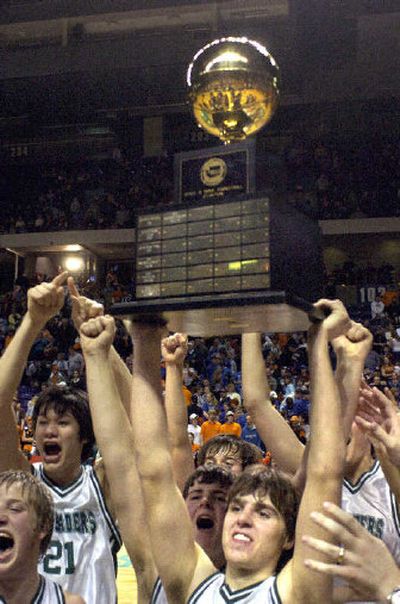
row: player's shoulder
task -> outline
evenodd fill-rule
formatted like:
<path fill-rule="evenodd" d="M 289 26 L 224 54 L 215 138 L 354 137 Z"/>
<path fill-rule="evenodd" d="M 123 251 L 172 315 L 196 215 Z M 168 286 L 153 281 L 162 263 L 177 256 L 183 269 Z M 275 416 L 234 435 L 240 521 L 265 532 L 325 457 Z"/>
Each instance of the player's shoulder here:
<path fill-rule="evenodd" d="M 90 472 L 93 472 L 95 475 L 102 488 L 104 488 L 106 481 L 106 472 L 105 465 L 103 459 L 104 458 L 98 457 L 93 465 L 94 466 L 87 466 L 88 470 L 86 471 Z"/>
<path fill-rule="evenodd" d="M 207 583 L 208 585 L 209 580 L 217 574 L 221 574 L 215 567 L 208 556 L 202 548 L 201 546 L 196 543 L 195 544 L 197 561 L 196 559 L 196 565 L 193 577 L 191 584 L 189 588 L 188 594 L 192 594 L 198 591 L 199 588 Z"/>

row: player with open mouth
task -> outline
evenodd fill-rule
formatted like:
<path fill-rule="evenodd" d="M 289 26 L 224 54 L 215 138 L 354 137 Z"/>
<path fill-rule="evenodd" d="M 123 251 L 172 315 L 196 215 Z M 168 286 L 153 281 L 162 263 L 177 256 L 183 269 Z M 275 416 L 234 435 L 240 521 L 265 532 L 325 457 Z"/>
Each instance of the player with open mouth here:
<path fill-rule="evenodd" d="M 68 604 L 84 604 L 84 600 L 79 596 L 64 592 L 61 587 L 38 573 L 38 560 L 45 552 L 52 534 L 54 514 L 52 501 L 44 486 L 28 473 L 8 471 L 0 474 L 0 600 L 12 604 L 60 604 L 64 602 Z"/>
<path fill-rule="evenodd" d="M 340 335 L 349 334 L 353 325 L 340 301 L 321 300 L 317 305 L 330 313 L 325 319 L 310 329 L 309 339 L 313 405 L 311 424 L 313 437 L 310 441 L 305 487 L 297 515 L 297 496 L 290 479 L 278 471 L 267 469 L 260 465 L 248 467 L 234 482 L 230 490 L 223 528 L 223 547 L 226 559 L 225 572 L 219 572 L 201 548 L 194 541 L 191 520 L 179 491 L 175 483 L 159 383 L 159 347 L 160 329 L 134 324 L 132 328 L 135 353 L 133 371 L 131 420 L 139 473 L 142 478 L 142 487 L 153 554 L 163 587 L 153 594 L 152 604 L 209 603 L 224 603 L 237 601 L 270 604 L 318 604 L 332 600 L 332 586 L 329 578 L 318 576 L 303 565 L 309 550 L 302 537 L 305 532 L 315 532 L 310 513 L 321 508 L 324 500 L 339 501 L 345 458 L 345 437 L 341 428 L 342 414 L 339 396 L 329 358 L 329 342 Z M 294 546 L 293 558 L 277 573 L 281 557 Z M 352 335 L 355 345 L 367 338 L 367 330 L 359 330 Z M 348 403 L 354 413 L 357 402 L 356 398 Z M 329 427 L 325 422 L 329 413 Z"/>
<path fill-rule="evenodd" d="M 116 601 L 115 564 L 116 554 L 122 542 L 104 494 L 107 490 L 107 480 L 101 461 L 93 466 L 85 462 L 92 456 L 94 441 L 93 428 L 86 394 L 69 386 L 51 386 L 43 391 L 37 399 L 33 410 L 32 421 L 36 446 L 42 457 L 42 461 L 31 465 L 19 449 L 16 437 L 15 422 L 10 405 L 19 383 L 31 348 L 38 334 L 50 319 L 59 313 L 64 304 L 65 296 L 64 286 L 68 277 L 67 272 L 56 276 L 50 284 L 44 282 L 28 291 L 28 309 L 21 324 L 7 350 L 0 360 L 0 472 L 11 469 L 33 472 L 34 476 L 45 484 L 51 495 L 56 511 L 55 527 L 46 553 L 39 563 L 39 573 L 60 584 L 64 590 L 78 594 L 89 603 L 106 604 Z M 101 312 L 101 306 L 80 296 L 70 277 L 68 284 L 73 304 L 73 317 L 76 328 L 90 315 Z M 4 548 L 0 555 L 0 559 L 7 559 L 14 549 L 7 540 L 2 539 Z"/>

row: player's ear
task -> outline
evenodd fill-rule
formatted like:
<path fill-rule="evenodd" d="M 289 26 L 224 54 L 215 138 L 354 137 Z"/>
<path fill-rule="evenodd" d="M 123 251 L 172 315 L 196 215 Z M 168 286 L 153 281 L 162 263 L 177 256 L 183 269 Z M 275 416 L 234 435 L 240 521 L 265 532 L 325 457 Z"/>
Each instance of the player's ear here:
<path fill-rule="evenodd" d="M 290 539 L 287 536 L 283 545 L 283 550 L 289 550 L 293 548 L 294 546 L 294 542 L 295 542 L 294 538 Z"/>
<path fill-rule="evenodd" d="M 40 531 L 36 534 L 38 534 L 38 539 L 39 537 L 40 542 L 44 540 L 43 539 L 48 535 L 48 532 L 46 531 Z"/>

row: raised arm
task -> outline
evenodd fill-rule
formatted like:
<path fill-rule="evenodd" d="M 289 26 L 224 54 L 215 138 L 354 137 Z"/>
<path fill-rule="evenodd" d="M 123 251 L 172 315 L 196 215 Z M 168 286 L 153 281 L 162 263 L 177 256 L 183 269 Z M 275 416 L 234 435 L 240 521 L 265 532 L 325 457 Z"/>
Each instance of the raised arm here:
<path fill-rule="evenodd" d="M 214 568 L 208 559 L 195 544 L 191 522 L 182 496 L 174 480 L 172 463 L 165 411 L 162 403 L 160 381 L 160 356 L 161 328 L 135 323 L 131 326 L 134 345 L 134 357 L 132 387 L 131 423 L 134 434 L 138 468 L 141 480 L 153 556 L 170 604 L 185 602 L 193 584 L 197 585 L 201 580 L 211 574 Z M 202 567 L 203 575 L 197 570 L 199 558 L 207 561 Z"/>
<path fill-rule="evenodd" d="M 361 342 L 352 340 L 350 331 L 348 335 L 342 335 L 332 340 L 332 345 L 336 354 L 337 362 L 335 377 L 338 386 L 343 412 L 343 427 L 346 441 L 350 434 L 351 428 L 355 413 L 355 401 L 358 401 L 362 374 L 364 368 L 365 360 L 370 350 L 372 343 L 372 336 L 370 332 L 366 332 L 366 336 Z M 363 329 L 361 324 L 352 322 L 351 331 Z"/>
<path fill-rule="evenodd" d="M 296 538 L 293 558 L 278 577 L 278 583 L 283 602 L 288 603 L 306 602 L 310 604 L 331 601 L 332 595 L 332 584 L 330 578 L 324 575 L 317 575 L 304 565 L 304 559 L 310 557 L 309 545 L 301 539 L 306 533 L 312 537 L 333 541 L 332 536 L 311 521 L 310 513 L 321 510 L 325 500 L 340 504 L 345 452 L 345 444 L 340 399 L 330 362 L 328 344 L 332 339 L 347 332 L 351 323 L 345 308 L 340 301 L 321 300 L 315 305 L 331 312 L 329 316 L 319 323 L 311 327 L 309 334 L 309 346 L 311 382 L 311 431 L 308 454 L 306 483 L 300 505 L 296 528 Z"/>
<path fill-rule="evenodd" d="M 179 488 L 182 490 L 187 478 L 194 470 L 194 461 L 187 430 L 188 421 L 186 405 L 182 390 L 183 374 L 183 366 L 187 350 L 187 337 L 177 333 L 162 340 L 161 350 L 166 367 L 165 394 L 165 407 L 167 418 L 167 422 L 172 452 L 172 458 L 174 473 L 174 478 Z"/>
<path fill-rule="evenodd" d="M 252 417 L 260 437 L 272 454 L 273 459 L 281 469 L 291 474 L 295 473 L 299 466 L 303 455 L 304 447 L 284 419 L 271 403 L 269 397 L 270 388 L 266 376 L 264 360 L 262 353 L 260 334 L 254 333 L 244 333 L 242 337 L 242 382 L 245 407 Z"/>
<path fill-rule="evenodd" d="M 109 360 L 109 354 L 115 332 L 114 318 L 107 316 L 100 316 L 82 324 L 80 330 L 81 342 L 86 364 L 88 393 L 96 440 L 101 452 L 105 468 L 113 509 L 119 523 L 126 548 L 136 573 L 138 588 L 138 604 L 145 604 L 149 602 L 156 577 L 156 573 L 147 532 L 144 506 L 136 463 L 131 427 L 125 410 L 120 399 Z"/>
<path fill-rule="evenodd" d="M 335 380 L 337 385 L 341 403 L 342 411 L 342 422 L 345 441 L 347 442 L 351 430 L 351 426 L 354 419 L 356 405 L 358 400 L 363 368 L 368 354 L 372 344 L 372 336 L 370 332 L 364 329 L 362 325 L 352 321 L 349 330 L 346 335 L 341 335 L 333 339 L 331 343 L 336 354 L 337 364 L 335 375 Z M 302 492 L 305 483 L 308 449 L 306 446 L 306 452 L 300 468 L 295 477 L 295 482 L 299 492 Z M 360 334 L 364 334 L 360 341 L 357 335 L 353 337 L 354 334 Z"/>
<path fill-rule="evenodd" d="M 50 283 L 42 283 L 28 291 L 28 309 L 18 330 L 0 360 L 0 441 L 1 445 L 0 464 L 0 471 L 11 469 L 29 469 L 29 463 L 19 449 L 18 438 L 12 406 L 13 396 L 19 384 L 32 346 L 39 332 L 52 317 L 57 314 L 64 304 L 64 296 L 63 285 L 67 278 L 66 272 L 59 275 Z"/>
<path fill-rule="evenodd" d="M 388 389 L 383 393 L 376 388 L 371 389 L 365 383 L 361 391 L 360 403 L 356 420 L 358 425 L 367 435 L 374 447 L 391 490 L 394 494 L 398 503 L 400 502 L 400 416 L 398 408 L 394 406 Z"/>
<path fill-rule="evenodd" d="M 87 297 L 80 295 L 73 278 L 69 276 L 68 281 L 68 287 L 72 304 L 72 318 L 75 328 L 79 332 L 82 324 L 92 318 L 104 315 L 104 309 L 103 305 Z M 111 365 L 121 400 L 127 413 L 129 409 L 130 401 L 131 375 L 128 368 L 112 345 L 109 351 L 109 361 Z"/>

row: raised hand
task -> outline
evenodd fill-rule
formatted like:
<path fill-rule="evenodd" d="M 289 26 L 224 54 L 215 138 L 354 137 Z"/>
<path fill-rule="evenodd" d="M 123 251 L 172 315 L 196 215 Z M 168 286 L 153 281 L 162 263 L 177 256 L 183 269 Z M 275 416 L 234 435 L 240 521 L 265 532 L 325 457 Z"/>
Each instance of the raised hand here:
<path fill-rule="evenodd" d="M 346 309 L 342 302 L 338 300 L 321 299 L 313 305 L 318 309 L 321 309 L 329 313 L 324 320 L 319 323 L 314 324 L 310 329 L 311 335 L 317 330 L 318 331 L 321 329 L 325 331 L 329 341 L 330 341 L 348 332 L 351 327 L 351 321 Z"/>
<path fill-rule="evenodd" d="M 188 347 L 187 336 L 179 333 L 175 333 L 175 334 L 167 337 L 162 340 L 161 345 L 161 350 L 164 361 L 168 364 L 183 365 L 187 353 Z"/>
<path fill-rule="evenodd" d="M 81 324 L 80 333 L 81 346 L 85 356 L 93 356 L 97 354 L 108 354 L 112 345 L 116 331 L 114 318 L 108 315 L 91 318 L 87 321 Z"/>
<path fill-rule="evenodd" d="M 371 535 L 365 528 L 361 526 L 353 516 L 332 503 L 324 503 L 324 513 L 313 512 L 311 516 L 312 520 L 327 531 L 340 546 L 308 536 L 303 536 L 303 541 L 316 551 L 325 554 L 327 562 L 307 559 L 303 562 L 306 566 L 320 573 L 337 577 L 345 581 L 345 585 L 334 590 L 333 602 L 364 601 L 386 601 L 387 597 L 400 582 L 400 573 L 395 562 L 383 541 Z"/>
<path fill-rule="evenodd" d="M 31 319 L 33 323 L 39 327 L 44 325 L 54 316 L 60 311 L 64 304 L 65 299 L 63 286 L 67 279 L 68 273 L 69 272 L 65 271 L 54 278 L 50 283 L 44 282 L 28 290 L 28 315 Z"/>
<path fill-rule="evenodd" d="M 69 277 L 67 282 L 72 304 L 72 320 L 77 331 L 79 331 L 82 324 L 92 318 L 104 315 L 104 309 L 103 305 L 84 296 L 80 295 L 75 283 L 73 277 Z"/>
<path fill-rule="evenodd" d="M 381 449 L 387 456 L 390 462 L 398 468 L 400 468 L 400 417 L 398 409 L 394 406 L 390 391 L 387 388 L 383 394 L 378 388 L 370 388 L 364 387 L 361 391 L 360 401 L 358 410 L 355 420 L 358 426 L 366 433 L 373 444 Z"/>
<path fill-rule="evenodd" d="M 338 357 L 353 358 L 358 357 L 365 358 L 370 350 L 372 343 L 372 335 L 370 331 L 360 323 L 351 321 L 350 326 L 347 332 L 332 339 L 331 343 Z"/>

